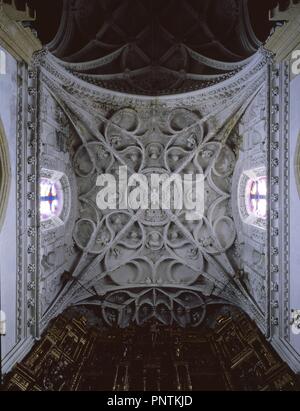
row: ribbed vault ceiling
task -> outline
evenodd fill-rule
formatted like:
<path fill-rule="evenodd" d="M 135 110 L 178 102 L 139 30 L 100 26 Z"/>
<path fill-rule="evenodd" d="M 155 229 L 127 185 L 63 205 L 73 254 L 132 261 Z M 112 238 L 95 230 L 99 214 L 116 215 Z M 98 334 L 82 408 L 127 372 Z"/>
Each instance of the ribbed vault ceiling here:
<path fill-rule="evenodd" d="M 60 28 L 55 38 L 48 47 L 55 56 L 71 64 L 67 66 L 74 74 L 93 84 L 106 88 L 138 94 L 154 95 L 169 94 L 200 89 L 219 82 L 231 76 L 241 69 L 245 60 L 257 50 L 259 43 L 251 28 L 246 1 L 230 0 L 205 0 L 200 2 L 192 0 L 170 0 L 162 2 L 157 0 L 121 0 L 92 0 L 88 2 L 80 0 L 65 0 Z"/>

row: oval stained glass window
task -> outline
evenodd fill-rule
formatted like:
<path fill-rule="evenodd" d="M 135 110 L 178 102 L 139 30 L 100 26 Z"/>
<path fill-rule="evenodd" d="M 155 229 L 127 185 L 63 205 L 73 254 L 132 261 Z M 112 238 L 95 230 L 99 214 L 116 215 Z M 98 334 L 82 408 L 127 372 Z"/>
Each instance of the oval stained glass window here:
<path fill-rule="evenodd" d="M 253 215 L 257 217 L 262 219 L 266 219 L 267 215 L 267 177 L 261 177 L 255 180 L 250 180 L 249 184 L 248 199 L 248 211 Z"/>
<path fill-rule="evenodd" d="M 40 182 L 40 217 L 43 222 L 47 221 L 54 217 L 59 217 L 63 209 L 63 191 L 60 181 L 53 181 L 49 179 L 42 179 Z"/>

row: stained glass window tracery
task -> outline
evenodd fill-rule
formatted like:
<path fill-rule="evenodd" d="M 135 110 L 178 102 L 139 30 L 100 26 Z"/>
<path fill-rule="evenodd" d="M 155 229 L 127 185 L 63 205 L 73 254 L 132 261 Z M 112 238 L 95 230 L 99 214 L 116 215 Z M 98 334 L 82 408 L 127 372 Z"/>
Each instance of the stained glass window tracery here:
<path fill-rule="evenodd" d="M 250 180 L 249 183 L 248 206 L 249 212 L 259 218 L 266 219 L 267 215 L 267 177 L 261 177 L 254 180 Z"/>
<path fill-rule="evenodd" d="M 63 207 L 63 192 L 61 184 L 59 181 L 54 181 L 50 179 L 42 179 L 40 182 L 40 217 L 43 222 L 47 221 L 54 217 L 59 217 L 62 211 Z"/>

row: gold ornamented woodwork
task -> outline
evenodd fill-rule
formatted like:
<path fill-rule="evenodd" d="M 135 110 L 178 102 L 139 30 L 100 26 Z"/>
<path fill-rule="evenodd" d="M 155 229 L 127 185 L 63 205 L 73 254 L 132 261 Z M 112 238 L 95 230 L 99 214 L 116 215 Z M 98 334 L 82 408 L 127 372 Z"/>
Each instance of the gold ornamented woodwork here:
<path fill-rule="evenodd" d="M 265 48 L 275 54 L 275 59 L 276 63 L 280 62 L 289 58 L 294 50 L 298 50 L 300 45 L 300 4 L 294 4 L 293 2 L 289 2 L 291 3 L 287 9 L 283 11 L 279 10 L 279 5 L 274 9 L 270 13 L 270 20 L 274 22 L 280 22 L 273 32 L 270 36 L 265 45 Z"/>
<path fill-rule="evenodd" d="M 85 317 L 73 319 L 68 315 L 63 315 L 54 320 L 48 331 L 24 361 L 16 367 L 8 377 L 5 388 L 9 391 L 153 391 L 162 390 L 194 391 L 212 390 L 245 391 L 249 390 L 260 391 L 297 390 L 297 382 L 294 375 L 268 344 L 254 323 L 244 314 L 231 313 L 217 317 L 216 324 L 212 329 L 204 328 L 184 330 L 172 327 L 163 327 L 156 323 L 149 323 L 143 327 L 132 326 L 123 331 L 117 328 L 97 328 L 89 326 Z"/>
<path fill-rule="evenodd" d="M 296 387 L 295 377 L 288 367 L 281 360 L 275 352 L 270 346 L 257 328 L 244 314 L 239 314 L 236 318 L 228 317 L 219 318 L 218 323 L 213 338 L 213 344 L 218 355 L 229 384 L 232 389 L 237 390 L 277 391 L 294 390 Z"/>

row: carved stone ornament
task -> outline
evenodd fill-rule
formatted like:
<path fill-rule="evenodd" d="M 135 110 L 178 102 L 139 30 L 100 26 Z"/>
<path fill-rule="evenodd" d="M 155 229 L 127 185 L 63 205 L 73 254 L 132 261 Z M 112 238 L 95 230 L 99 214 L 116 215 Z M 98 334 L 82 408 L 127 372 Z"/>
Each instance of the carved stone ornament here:
<path fill-rule="evenodd" d="M 4 47 L 7 51 L 19 61 L 23 61 L 30 65 L 33 53 L 41 49 L 42 47 L 41 43 L 28 27 L 27 28 L 23 26 L 22 22 L 34 21 L 35 17 L 26 4 L 25 10 L 19 10 L 17 9 L 13 0 L 9 1 L 0 0 L 0 45 Z"/>
<path fill-rule="evenodd" d="M 79 254 L 71 278 L 50 306 L 43 319 L 44 324 L 70 305 L 89 304 L 102 305 L 104 317 L 108 323 L 123 325 L 129 321 L 143 323 L 147 317 L 154 317 L 165 323 L 176 321 L 179 325 L 202 322 L 203 309 L 201 301 L 207 298 L 216 302 L 220 298 L 243 308 L 252 317 L 259 316 L 259 308 L 252 299 L 236 274 L 239 266 L 229 258 L 237 235 L 230 205 L 232 177 L 236 164 L 236 156 L 232 148 L 231 138 L 242 115 L 266 79 L 269 55 L 261 49 L 238 75 L 221 83 L 196 92 L 173 96 L 156 98 L 133 96 L 105 90 L 78 78 L 65 69 L 59 60 L 46 53 L 38 60 L 41 70 L 41 80 L 51 92 L 74 128 L 77 148 L 73 157 L 73 167 L 76 173 L 79 204 L 79 214 L 72 234 Z M 128 207 L 123 209 L 99 210 L 96 199 L 99 189 L 96 184 L 98 177 L 104 174 L 116 175 L 120 166 L 127 167 L 129 175 L 139 173 L 147 179 L 150 174 L 204 174 L 205 203 L 203 219 L 188 222 L 185 210 L 141 210 L 135 211 Z M 166 313 L 167 309 L 174 310 L 177 314 Z"/>

